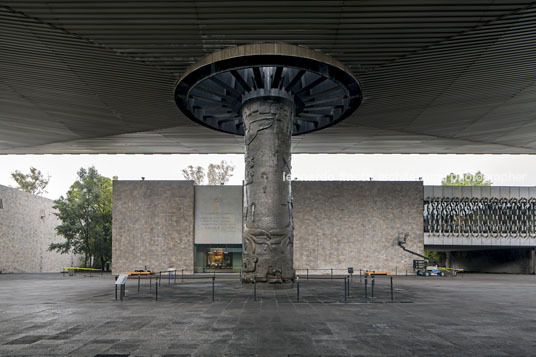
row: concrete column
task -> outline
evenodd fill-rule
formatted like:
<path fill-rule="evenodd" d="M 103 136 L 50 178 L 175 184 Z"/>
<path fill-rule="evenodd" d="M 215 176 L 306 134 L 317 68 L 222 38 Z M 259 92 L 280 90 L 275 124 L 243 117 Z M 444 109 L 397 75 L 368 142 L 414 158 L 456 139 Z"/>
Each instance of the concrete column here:
<path fill-rule="evenodd" d="M 291 143 L 292 125 L 295 112 L 295 104 L 287 99 L 275 97 L 262 97 L 249 100 L 244 104 L 241 111 L 245 129 L 245 163 L 243 253 L 243 282 L 252 282 L 255 277 L 259 281 L 266 281 L 271 283 L 284 282 L 294 278 L 295 274 L 293 267 L 293 233 L 292 202 L 290 177 L 291 167 Z"/>

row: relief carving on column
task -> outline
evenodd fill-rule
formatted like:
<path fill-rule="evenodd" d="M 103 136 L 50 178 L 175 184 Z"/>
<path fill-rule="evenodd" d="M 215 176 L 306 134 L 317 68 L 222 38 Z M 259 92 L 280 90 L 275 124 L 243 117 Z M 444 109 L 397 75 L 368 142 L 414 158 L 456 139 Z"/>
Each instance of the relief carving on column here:
<path fill-rule="evenodd" d="M 293 266 L 293 227 L 290 182 L 284 179 L 284 175 L 290 174 L 290 140 L 294 107 L 290 102 L 277 99 L 261 99 L 244 104 L 242 113 L 245 126 L 246 164 L 243 246 L 243 280 L 250 283 L 255 278 L 259 281 L 266 281 L 272 283 L 280 283 L 294 279 L 295 273 Z"/>

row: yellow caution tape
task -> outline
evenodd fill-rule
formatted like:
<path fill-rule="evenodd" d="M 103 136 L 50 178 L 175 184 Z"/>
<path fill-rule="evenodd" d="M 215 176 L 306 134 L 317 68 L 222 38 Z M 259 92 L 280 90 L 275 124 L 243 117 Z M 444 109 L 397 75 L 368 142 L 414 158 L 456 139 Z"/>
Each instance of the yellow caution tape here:
<path fill-rule="evenodd" d="M 64 267 L 64 270 L 78 270 L 95 271 L 101 271 L 101 269 L 89 268 L 72 267 Z"/>
<path fill-rule="evenodd" d="M 441 271 L 459 272 L 463 272 L 464 269 L 451 268 L 443 267 L 438 267 L 437 269 Z"/>

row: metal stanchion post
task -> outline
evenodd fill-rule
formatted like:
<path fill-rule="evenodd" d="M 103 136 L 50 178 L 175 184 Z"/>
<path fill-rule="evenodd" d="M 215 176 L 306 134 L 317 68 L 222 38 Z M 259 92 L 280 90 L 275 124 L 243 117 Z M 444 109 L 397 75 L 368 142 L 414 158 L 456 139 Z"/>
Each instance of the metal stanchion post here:
<path fill-rule="evenodd" d="M 330 271 L 330 280 L 334 279 L 333 278 L 333 268 L 331 268 Z"/>
<path fill-rule="evenodd" d="M 158 278 L 155 284 L 155 299 L 157 302 L 158 298 L 158 287 L 159 283 Z"/>
<path fill-rule="evenodd" d="M 138 294 L 140 291 L 140 286 L 141 276 L 142 275 L 138 274 Z"/>
<path fill-rule="evenodd" d="M 297 287 L 297 301 L 299 301 L 300 297 L 299 281 L 299 278 L 296 279 Z"/>
<path fill-rule="evenodd" d="M 307 279 L 308 281 L 309 273 L 309 268 L 307 268 L 307 274 L 306 272 Z"/>
<path fill-rule="evenodd" d="M 364 283 L 365 289 L 364 288 L 365 294 L 365 298 L 368 298 L 368 276 L 366 275 L 364 279 Z"/>
<path fill-rule="evenodd" d="M 115 300 L 117 300 L 117 283 L 115 286 Z"/>
<path fill-rule="evenodd" d="M 254 278 L 254 301 L 258 300 L 256 298 L 256 275 Z"/>
<path fill-rule="evenodd" d="M 159 284 L 161 287 L 162 274 L 161 270 L 159 273 L 158 285 Z"/>
<path fill-rule="evenodd" d="M 374 289 L 375 281 L 375 277 L 373 274 L 372 278 L 371 287 L 371 298 L 374 298 Z"/>
<path fill-rule="evenodd" d="M 362 283 L 362 271 L 360 268 L 360 286 Z"/>
<path fill-rule="evenodd" d="M 394 299 L 393 290 L 393 277 L 390 277 L 390 287 L 391 301 L 395 300 Z"/>
<path fill-rule="evenodd" d="M 176 275 L 177 271 L 175 268 L 174 273 L 174 284 L 176 284 Z"/>
<path fill-rule="evenodd" d="M 350 278 L 349 276 L 347 280 L 348 288 L 348 297 L 350 297 L 350 288 L 351 276 L 350 274 Z"/>
<path fill-rule="evenodd" d="M 171 279 L 171 273 L 170 275 L 171 272 L 172 271 L 168 270 L 168 285 L 170 285 L 170 279 L 171 281 L 170 277 Z"/>
<path fill-rule="evenodd" d="M 152 277 L 150 274 L 150 292 L 152 289 Z"/>
<path fill-rule="evenodd" d="M 347 283 L 346 279 L 347 281 L 347 277 L 344 277 L 344 302 L 346 302 L 346 294 L 348 293 L 346 283 Z"/>
<path fill-rule="evenodd" d="M 215 295 L 215 276 L 213 276 L 212 279 L 212 300 L 214 303 Z"/>
<path fill-rule="evenodd" d="M 184 282 L 184 269 L 181 269 L 181 282 Z"/>

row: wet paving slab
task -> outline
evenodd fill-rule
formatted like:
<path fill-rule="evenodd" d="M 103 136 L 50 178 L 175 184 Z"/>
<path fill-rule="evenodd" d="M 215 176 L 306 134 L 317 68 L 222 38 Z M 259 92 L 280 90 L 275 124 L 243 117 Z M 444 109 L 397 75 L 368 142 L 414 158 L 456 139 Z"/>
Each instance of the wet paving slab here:
<path fill-rule="evenodd" d="M 162 281 L 159 287 L 157 301 L 154 282 L 140 281 L 140 291 L 136 279 L 128 280 L 124 300 L 115 300 L 114 279 L 109 275 L 90 277 L 79 276 L 71 277 L 56 274 L 2 274 L 0 278 L 0 355 L 41 356 L 94 356 L 98 355 L 161 356 L 370 356 L 451 355 L 522 356 L 536 355 L 536 276 L 518 275 L 467 275 L 454 278 L 402 276 L 393 278 L 393 299 L 391 299 L 390 278 L 376 277 L 373 298 L 370 284 L 365 295 L 364 281 L 354 276 L 350 284 L 350 294 L 344 298 L 344 282 L 340 280 L 300 280 L 299 300 L 297 288 L 271 290 L 260 285 L 255 292 L 252 286 L 241 286 L 238 276 L 216 276 L 212 301 L 212 278 Z"/>

